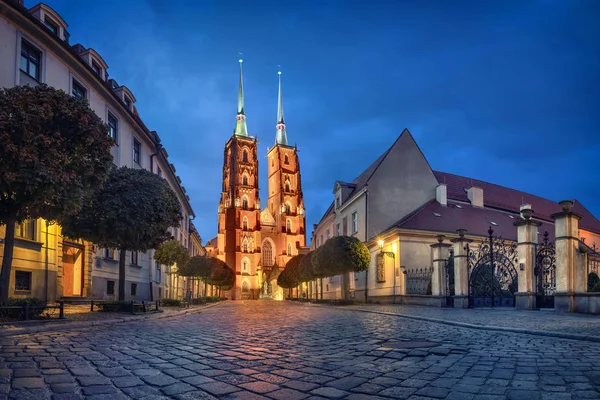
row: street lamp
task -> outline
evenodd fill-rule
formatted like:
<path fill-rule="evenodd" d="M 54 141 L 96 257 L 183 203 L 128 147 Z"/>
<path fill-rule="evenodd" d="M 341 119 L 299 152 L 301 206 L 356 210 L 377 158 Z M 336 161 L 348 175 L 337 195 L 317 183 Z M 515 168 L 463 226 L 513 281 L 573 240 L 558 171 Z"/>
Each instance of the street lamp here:
<path fill-rule="evenodd" d="M 385 251 L 383 249 L 384 245 L 384 241 L 379 239 L 378 243 L 380 251 L 380 254 L 391 257 L 393 260 L 393 304 L 395 304 L 396 292 L 396 283 L 395 256 L 395 252 L 391 252 Z"/>

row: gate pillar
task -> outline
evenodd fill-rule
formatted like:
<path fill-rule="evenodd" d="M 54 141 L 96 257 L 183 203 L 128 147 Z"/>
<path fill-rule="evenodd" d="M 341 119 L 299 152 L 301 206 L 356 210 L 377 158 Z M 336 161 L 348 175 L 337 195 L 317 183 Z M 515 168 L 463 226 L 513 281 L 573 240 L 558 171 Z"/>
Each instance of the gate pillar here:
<path fill-rule="evenodd" d="M 466 229 L 457 229 L 459 237 L 452 240 L 454 244 L 454 263 L 455 287 L 454 308 L 469 308 L 469 295 L 468 282 L 469 278 L 468 257 L 466 246 L 469 243 L 473 240 L 464 237 L 467 231 Z"/>
<path fill-rule="evenodd" d="M 523 219 L 515 222 L 514 224 L 517 228 L 517 251 L 519 258 L 518 281 L 518 291 L 515 295 L 516 299 L 515 305 L 517 309 L 523 309 L 530 310 L 536 308 L 535 299 L 536 291 L 534 274 L 536 259 L 536 246 L 538 242 L 538 227 L 542 224 L 531 219 L 533 211 L 530 207 L 521 209 Z"/>
<path fill-rule="evenodd" d="M 575 293 L 584 293 L 586 280 L 584 264 L 581 257 L 578 257 L 577 251 L 579 247 L 579 233 L 578 222 L 581 216 L 571 211 L 574 202 L 568 200 L 564 200 L 559 203 L 564 211 L 550 215 L 555 221 L 556 276 L 555 310 L 565 312 L 576 312 L 575 297 Z"/>
<path fill-rule="evenodd" d="M 443 243 L 444 235 L 438 235 L 437 237 L 438 243 L 431 245 L 432 258 L 433 262 L 432 287 L 432 296 L 448 296 L 447 290 L 446 273 L 446 264 L 448 261 L 448 248 L 452 246 L 451 244 Z M 445 305 L 445 300 L 444 298 L 441 305 Z"/>

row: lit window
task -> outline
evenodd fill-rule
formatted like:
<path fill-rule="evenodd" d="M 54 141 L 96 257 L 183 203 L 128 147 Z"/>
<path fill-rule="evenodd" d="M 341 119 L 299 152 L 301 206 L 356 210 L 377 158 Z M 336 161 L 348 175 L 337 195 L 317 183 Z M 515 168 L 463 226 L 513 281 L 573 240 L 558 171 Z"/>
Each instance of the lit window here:
<path fill-rule="evenodd" d="M 118 137 L 118 121 L 116 117 L 112 114 L 109 111 L 108 116 L 109 136 L 115 143 L 117 143 Z"/>
<path fill-rule="evenodd" d="M 244 260 L 242 266 L 243 264 L 243 272 L 247 272 L 247 261 Z"/>
<path fill-rule="evenodd" d="M 291 213 L 291 206 L 289 202 L 285 204 L 286 213 L 289 214 Z"/>
<path fill-rule="evenodd" d="M 26 220 L 19 224 L 15 224 L 15 237 L 18 237 L 31 240 L 35 240 L 36 220 Z"/>
<path fill-rule="evenodd" d="M 242 202 L 242 207 L 244 210 L 248 209 L 248 199 L 245 197 L 243 197 Z"/>
<path fill-rule="evenodd" d="M 287 248 L 287 255 L 290 256 L 292 255 L 292 247 L 290 243 L 288 243 Z"/>
<path fill-rule="evenodd" d="M 248 230 L 248 219 L 245 215 L 243 218 L 242 227 L 243 230 Z"/>
<path fill-rule="evenodd" d="M 248 243 L 247 239 L 244 239 L 242 245 L 242 251 L 245 253 L 249 252 L 248 251 Z"/>
<path fill-rule="evenodd" d="M 30 291 L 31 289 L 32 274 L 31 272 L 21 271 L 15 271 L 15 291 Z"/>
<path fill-rule="evenodd" d="M 136 139 L 134 139 L 133 148 L 133 160 L 136 164 L 140 165 L 141 145 L 141 143 Z"/>
<path fill-rule="evenodd" d="M 72 95 L 75 97 L 83 99 L 86 98 L 87 94 L 87 90 L 78 82 L 74 79 L 72 81 Z"/>
<path fill-rule="evenodd" d="M 291 221 L 288 219 L 286 222 L 286 231 L 287 233 L 291 233 Z"/>
<path fill-rule="evenodd" d="M 353 233 L 357 233 L 358 231 L 358 216 L 357 212 L 353 212 L 352 215 L 352 231 Z"/>
<path fill-rule="evenodd" d="M 47 17 L 44 18 L 44 23 L 47 28 L 55 35 L 58 36 L 58 31 L 59 33 L 58 26 L 54 23 Z"/>
<path fill-rule="evenodd" d="M 25 40 L 22 39 L 21 47 L 20 70 L 34 79 L 39 81 L 40 79 L 41 52 Z"/>

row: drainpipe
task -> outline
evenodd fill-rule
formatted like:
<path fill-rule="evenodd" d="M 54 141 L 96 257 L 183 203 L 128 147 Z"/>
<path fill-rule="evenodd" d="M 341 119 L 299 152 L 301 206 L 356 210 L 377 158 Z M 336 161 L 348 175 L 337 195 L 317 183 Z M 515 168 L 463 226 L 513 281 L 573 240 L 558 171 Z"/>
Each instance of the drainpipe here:
<path fill-rule="evenodd" d="M 45 253 L 45 300 L 48 304 L 49 294 L 49 259 L 48 261 L 49 253 L 49 225 L 50 225 L 48 220 L 44 220 L 46 221 L 46 229 L 45 240 L 46 244 Z"/>
<path fill-rule="evenodd" d="M 368 232 L 368 183 L 367 185 L 367 189 L 365 192 L 365 238 L 369 239 Z M 369 273 L 369 269 L 367 266 L 367 270 L 365 272 L 365 304 L 368 304 L 368 283 Z"/>
<path fill-rule="evenodd" d="M 155 144 L 156 152 L 150 155 L 150 169 L 153 174 L 154 172 L 154 165 L 153 158 L 159 154 L 162 149 L 162 146 L 160 142 L 158 142 L 155 138 Z M 149 266 L 149 300 L 152 301 L 154 300 L 153 295 L 153 279 L 152 272 L 153 268 Z"/>

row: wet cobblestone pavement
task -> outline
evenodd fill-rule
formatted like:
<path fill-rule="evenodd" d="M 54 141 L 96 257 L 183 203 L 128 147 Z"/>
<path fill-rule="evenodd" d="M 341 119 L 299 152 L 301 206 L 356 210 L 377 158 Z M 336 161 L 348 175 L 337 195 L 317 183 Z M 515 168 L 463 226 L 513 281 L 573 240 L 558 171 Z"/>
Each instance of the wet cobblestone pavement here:
<path fill-rule="evenodd" d="M 378 399 L 382 398 L 411 399 L 581 399 L 600 398 L 600 345 L 589 342 L 513 333 L 503 333 L 458 327 L 385 315 L 281 302 L 254 301 L 225 303 L 199 313 L 157 321 L 146 320 L 68 331 L 47 332 L 0 338 L 0 399 L 143 399 L 152 400 L 173 398 L 182 400 L 193 399 Z"/>
<path fill-rule="evenodd" d="M 415 316 L 463 323 L 481 326 L 491 326 L 554 332 L 575 334 L 596 337 L 600 338 L 600 316 L 581 314 L 563 314 L 552 311 L 523 311 L 511 309 L 466 309 L 444 308 L 404 305 L 383 305 L 365 304 L 348 307 L 350 309 L 359 309 L 392 313 L 407 316 Z"/>

